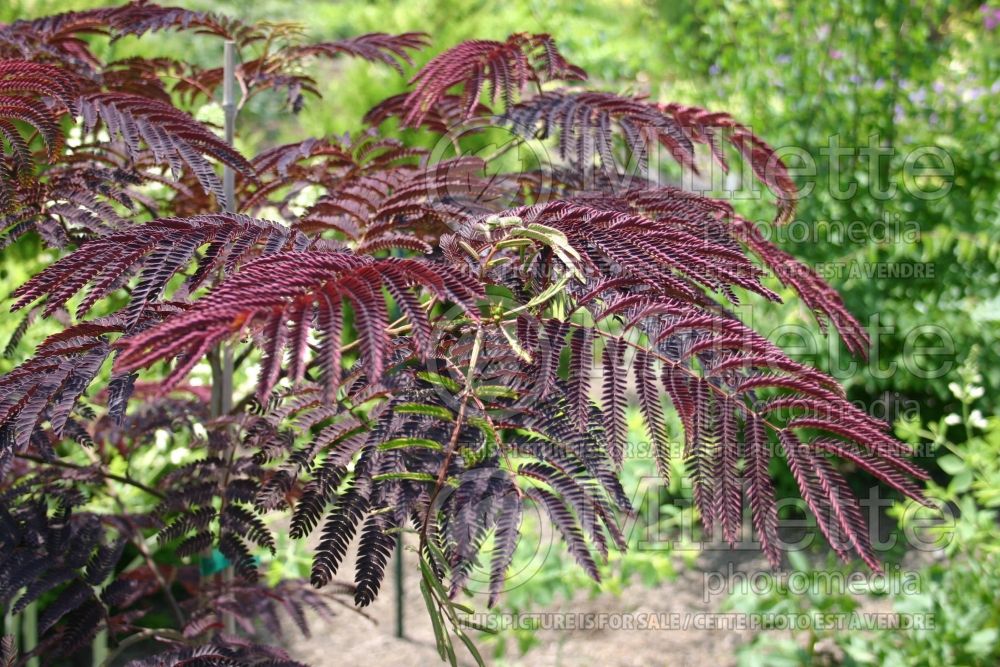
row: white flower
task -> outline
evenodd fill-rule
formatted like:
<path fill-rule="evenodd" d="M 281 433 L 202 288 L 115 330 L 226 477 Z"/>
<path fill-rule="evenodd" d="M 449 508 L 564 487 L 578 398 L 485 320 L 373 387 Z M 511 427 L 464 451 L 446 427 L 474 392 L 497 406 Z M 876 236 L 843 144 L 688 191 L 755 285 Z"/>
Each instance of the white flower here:
<path fill-rule="evenodd" d="M 944 424 L 951 426 L 959 424 L 961 421 L 960 415 L 953 413 L 946 416 L 944 420 Z"/>
<path fill-rule="evenodd" d="M 984 395 L 984 388 L 980 386 L 970 386 L 967 392 L 968 396 L 972 399 L 978 399 Z"/>
<path fill-rule="evenodd" d="M 969 422 L 973 427 L 981 429 L 985 429 L 987 426 L 987 420 L 983 416 L 980 410 L 976 409 L 971 412 L 969 418 Z"/>
<path fill-rule="evenodd" d="M 962 388 L 955 382 L 951 382 L 948 386 L 949 389 L 955 397 L 961 399 L 963 395 Z"/>

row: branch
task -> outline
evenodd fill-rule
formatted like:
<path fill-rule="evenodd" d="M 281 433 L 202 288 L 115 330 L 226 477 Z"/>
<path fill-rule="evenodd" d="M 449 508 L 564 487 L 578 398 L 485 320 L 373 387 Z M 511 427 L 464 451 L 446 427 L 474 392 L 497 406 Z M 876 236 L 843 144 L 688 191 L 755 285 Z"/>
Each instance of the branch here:
<path fill-rule="evenodd" d="M 435 501 L 443 487 L 447 478 L 448 467 L 457 447 L 469 400 L 472 393 L 472 381 L 482 347 L 483 337 L 483 328 L 481 324 L 477 328 L 466 375 L 464 386 L 455 422 L 445 454 L 434 488 L 429 500 L 420 534 L 421 546 L 426 545 L 428 528 Z"/>
<path fill-rule="evenodd" d="M 70 469 L 85 471 L 95 473 L 99 475 L 103 478 L 112 480 L 135 487 L 157 498 L 162 500 L 166 498 L 165 494 L 149 486 L 126 475 L 120 475 L 90 466 L 85 466 L 58 459 L 49 459 L 27 454 L 15 454 L 17 458 L 34 462 L 40 464 L 45 464 Z"/>

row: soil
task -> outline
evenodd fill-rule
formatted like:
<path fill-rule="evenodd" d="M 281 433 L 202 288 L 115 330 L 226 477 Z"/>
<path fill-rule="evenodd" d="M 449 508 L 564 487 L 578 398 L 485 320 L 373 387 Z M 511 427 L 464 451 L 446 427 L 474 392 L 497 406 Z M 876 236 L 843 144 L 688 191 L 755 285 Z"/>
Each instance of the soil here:
<path fill-rule="evenodd" d="M 753 574 L 770 571 L 766 559 L 756 550 L 731 550 L 719 542 L 701 552 L 694 566 L 679 565 L 679 576 L 656 585 L 632 584 L 617 593 L 580 594 L 575 598 L 530 609 L 532 614 L 552 624 L 563 618 L 563 628 L 545 628 L 536 632 L 539 642 L 524 655 L 516 654 L 516 641 L 507 641 L 508 651 L 500 661 L 491 655 L 492 642 L 476 641 L 488 666 L 506 667 L 734 667 L 737 648 L 752 639 L 756 631 L 731 627 L 744 615 L 728 613 L 724 606 L 726 592 L 706 596 L 705 590 L 732 590 L 753 581 Z M 391 572 L 387 572 L 384 589 L 376 602 L 360 614 L 347 604 L 333 620 L 315 619 L 312 637 L 295 642 L 289 649 L 293 657 L 315 667 L 332 667 L 344 664 L 389 667 L 436 667 L 444 664 L 437 655 L 431 624 L 419 590 L 418 565 L 411 549 L 404 556 L 404 597 L 405 639 L 395 637 L 395 604 Z M 916 572 L 944 555 L 940 552 L 909 550 L 900 565 L 903 572 Z M 859 612 L 890 613 L 893 605 L 888 597 L 859 596 Z M 842 663 L 839 647 L 815 645 L 816 653 L 829 653 L 829 665 Z M 456 638 L 456 652 L 460 665 L 472 667 L 476 665 Z M 354 572 L 353 549 L 340 569 L 343 577 Z M 883 540 L 890 534 L 892 522 L 887 519 L 878 522 Z M 626 628 L 624 624 L 657 621 L 660 627 Z M 822 567 L 825 560 L 822 554 L 812 554 L 813 565 Z M 584 627 L 566 627 L 573 621 L 591 624 Z M 482 599 L 472 605 L 483 611 Z M 793 542 L 792 534 L 782 536 Z M 788 639 L 789 632 L 778 632 Z"/>
<path fill-rule="evenodd" d="M 675 579 L 652 587 L 636 583 L 617 594 L 605 593 L 552 605 L 539 610 L 548 623 L 578 624 L 586 627 L 549 628 L 537 631 L 540 643 L 521 656 L 507 654 L 502 661 L 491 658 L 486 642 L 477 642 L 488 664 L 510 666 L 632 667 L 641 666 L 727 667 L 735 664 L 735 648 L 752 637 L 749 630 L 696 627 L 722 615 L 706 616 L 702 612 L 722 612 L 723 594 L 705 599 L 704 590 L 705 572 L 753 572 L 767 569 L 766 562 L 757 553 L 713 551 Z M 346 608 L 332 621 L 315 620 L 312 637 L 295 643 L 290 648 L 294 657 L 316 667 L 369 664 L 390 667 L 431 667 L 441 664 L 434 645 L 433 633 L 419 589 L 415 562 L 407 562 L 404 586 L 406 639 L 395 638 L 394 602 L 390 576 L 386 576 L 386 589 L 363 616 Z M 459 642 L 455 642 L 460 664 L 473 665 Z M 653 627 L 627 628 L 623 624 L 644 622 Z M 353 562 L 343 565 L 342 573 L 353 572 Z M 408 561 L 416 558 L 407 552 Z M 514 651 L 514 641 L 507 644 Z"/>

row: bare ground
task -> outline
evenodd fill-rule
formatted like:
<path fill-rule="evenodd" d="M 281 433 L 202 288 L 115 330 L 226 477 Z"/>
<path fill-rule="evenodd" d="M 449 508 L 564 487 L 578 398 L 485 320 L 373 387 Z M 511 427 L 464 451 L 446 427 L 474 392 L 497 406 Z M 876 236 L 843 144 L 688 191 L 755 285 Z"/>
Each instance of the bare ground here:
<path fill-rule="evenodd" d="M 765 562 L 755 554 L 714 551 L 700 559 L 699 565 L 653 588 L 638 584 L 630 585 L 618 595 L 607 593 L 554 604 L 536 611 L 551 614 L 545 617 L 549 623 L 570 611 L 577 623 L 586 619 L 591 625 L 586 628 L 543 629 L 537 633 L 541 643 L 522 656 L 508 654 L 502 662 L 491 659 L 487 642 L 478 642 L 488 664 L 527 666 L 621 667 L 644 666 L 726 667 L 735 664 L 735 649 L 750 638 L 750 632 L 729 629 L 694 627 L 706 621 L 698 612 L 719 612 L 724 596 L 704 600 L 704 571 L 730 572 L 730 563 L 735 571 L 754 571 L 767 568 Z M 386 589 L 364 616 L 345 609 L 332 621 L 316 620 L 313 636 L 290 647 L 294 657 L 317 667 L 364 664 L 392 667 L 431 666 L 441 664 L 434 645 L 432 628 L 418 586 L 415 562 L 407 562 L 404 591 L 406 640 L 394 636 L 394 603 L 390 574 L 386 579 Z M 658 622 L 682 627 L 625 628 L 621 625 L 647 619 L 654 614 Z M 473 664 L 458 641 L 456 647 L 461 664 Z M 353 572 L 352 561 L 344 564 L 343 573 Z M 408 561 L 415 561 L 415 555 L 407 553 Z M 604 628 L 592 627 L 600 621 Z"/>

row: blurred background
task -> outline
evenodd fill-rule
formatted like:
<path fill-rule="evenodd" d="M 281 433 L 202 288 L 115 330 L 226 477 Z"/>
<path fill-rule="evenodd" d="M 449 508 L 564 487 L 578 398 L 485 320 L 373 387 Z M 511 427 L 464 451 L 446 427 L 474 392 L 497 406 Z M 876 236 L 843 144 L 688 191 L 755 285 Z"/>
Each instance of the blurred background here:
<path fill-rule="evenodd" d="M 827 2 L 680 0 L 607 2 L 559 0 L 258 1 L 176 0 L 175 4 L 257 20 L 300 21 L 314 40 L 373 32 L 427 31 L 434 39 L 417 64 L 466 38 L 503 39 L 513 31 L 551 32 L 571 60 L 589 71 L 593 87 L 729 111 L 772 145 L 786 150 L 804 194 L 795 221 L 778 237 L 783 247 L 814 266 L 843 294 L 849 309 L 866 325 L 878 344 L 868 363 L 849 359 L 836 338 L 824 339 L 797 304 L 754 308 L 753 324 L 799 357 L 833 372 L 859 404 L 893 423 L 899 437 L 919 448 L 920 463 L 933 472 L 932 494 L 946 503 L 948 520 L 921 530 L 932 538 L 918 550 L 909 536 L 925 517 L 902 504 L 885 510 L 881 527 L 895 542 L 885 550 L 886 577 L 865 579 L 860 591 L 825 585 L 831 573 L 852 571 L 833 562 L 819 545 L 796 554 L 791 566 L 804 574 L 798 587 L 786 575 L 770 575 L 754 550 L 723 551 L 690 526 L 689 492 L 681 483 L 659 488 L 651 458 L 632 460 L 626 470 L 628 485 L 641 500 L 628 554 L 611 559 L 600 586 L 591 583 L 539 526 L 514 567 L 521 575 L 495 615 L 503 631 L 482 643 L 497 664 L 1000 665 L 1000 539 L 996 511 L 1000 503 L 1000 362 L 1000 5 L 940 0 L 834 0 Z M 280 141 L 359 130 L 365 110 L 406 87 L 406 79 L 386 68 L 345 60 L 315 74 L 323 95 L 293 117 L 279 96 L 255 101 L 240 117 L 240 146 L 247 154 Z M 384 596 L 367 620 L 345 612 L 342 625 L 301 644 L 300 652 L 319 665 L 358 658 L 383 664 L 435 664 L 415 582 L 406 582 L 406 641 L 393 638 L 392 596 Z M 218 41 L 158 33 L 142 39 L 143 56 L 178 54 L 205 64 L 220 62 Z M 0 254 L 3 297 L 42 266 L 26 239 Z M 2 22 L 107 4 L 85 0 L 6 0 L 0 8 Z M 614 628 L 641 614 L 668 612 L 717 627 Z M 601 628 L 552 628 L 548 617 L 531 613 L 571 611 L 613 619 Z M 729 627 L 713 618 L 774 618 L 783 614 L 808 621 L 772 629 Z M 309 563 L 291 544 L 269 567 L 275 579 Z M 769 217 L 759 201 L 737 201 L 735 206 L 748 217 Z M 111 47 L 120 58 L 138 51 L 141 43 L 125 38 Z M 25 343 L 0 363 L 6 371 L 33 348 Z M 222 119 L 217 103 L 197 111 L 206 120 Z M 744 573 L 760 573 L 759 586 L 738 585 Z M 4 317 L 0 337 L 9 338 L 18 321 Z M 896 618 L 886 629 L 864 619 Z M 854 476 L 863 496 L 870 485 L 860 473 Z M 633 434 L 637 446 L 647 438 L 638 425 Z M 931 628 L 902 620 L 932 619 Z M 856 628 L 835 619 L 862 619 Z M 795 337 L 804 327 L 816 335 Z"/>

